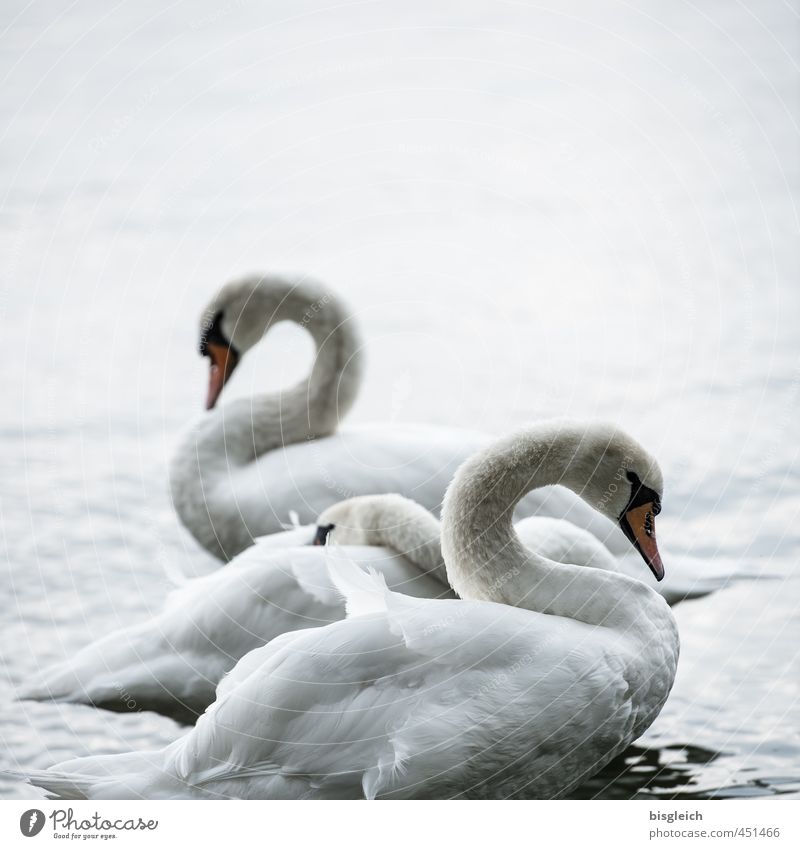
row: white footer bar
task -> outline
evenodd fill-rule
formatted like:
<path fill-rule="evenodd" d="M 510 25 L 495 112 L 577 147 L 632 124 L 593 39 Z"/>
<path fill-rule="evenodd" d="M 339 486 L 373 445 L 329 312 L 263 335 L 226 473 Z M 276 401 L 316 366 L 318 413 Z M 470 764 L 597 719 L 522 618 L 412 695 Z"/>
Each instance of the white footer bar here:
<path fill-rule="evenodd" d="M 373 849 L 478 849 L 531 849 L 556 845 L 576 846 L 585 849 L 701 846 L 724 847 L 800 847 L 800 801 L 778 799 L 671 803 L 594 801 L 524 802 L 172 802 L 122 801 L 94 802 L 0 801 L 0 843 L 3 847 L 80 844 L 150 847 L 203 847 L 216 844 L 223 849 L 256 846 L 284 849 L 312 847 L 369 847 Z"/>

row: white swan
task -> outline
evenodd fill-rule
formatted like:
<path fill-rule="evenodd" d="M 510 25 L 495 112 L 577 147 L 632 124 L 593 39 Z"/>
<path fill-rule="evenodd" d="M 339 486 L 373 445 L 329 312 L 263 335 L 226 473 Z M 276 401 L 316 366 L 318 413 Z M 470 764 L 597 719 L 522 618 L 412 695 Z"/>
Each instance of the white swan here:
<path fill-rule="evenodd" d="M 355 401 L 362 374 L 362 346 L 353 317 L 334 294 L 314 281 L 258 275 L 226 284 L 203 312 L 200 349 L 211 361 L 207 411 L 192 427 L 173 457 L 170 474 L 173 504 L 184 525 L 206 549 L 221 559 L 229 559 L 251 544 L 253 538 L 278 531 L 293 509 L 304 523 L 313 521 L 325 508 L 349 496 L 380 493 L 401 493 L 437 513 L 445 490 L 459 464 L 488 441 L 484 435 L 466 430 L 420 426 L 365 426 L 336 432 L 339 422 Z M 216 408 L 216 402 L 239 361 L 276 323 L 292 320 L 308 331 L 317 348 L 310 376 L 286 391 L 230 401 Z M 571 519 L 620 551 L 630 550 L 613 526 L 566 491 L 537 492 L 520 504 L 519 516 L 541 514 Z"/>
<path fill-rule="evenodd" d="M 348 600 L 349 619 L 324 627 L 287 634 L 245 656 L 219 687 L 216 701 L 185 736 L 157 751 L 76 759 L 28 776 L 32 782 L 63 798 L 352 798 L 563 796 L 604 765 L 651 725 L 671 691 L 680 646 L 675 621 L 665 601 L 643 583 L 616 573 L 555 563 L 526 549 L 511 525 L 514 504 L 526 490 L 559 481 L 621 525 L 657 577 L 664 573 L 655 541 L 654 516 L 659 512 L 662 480 L 657 464 L 638 444 L 614 428 L 563 423 L 537 427 L 500 441 L 463 464 L 447 494 L 442 521 L 443 548 L 449 579 L 464 600 L 421 600 L 393 593 L 348 562 L 337 562 L 334 573 Z M 626 485 L 609 488 L 621 470 Z"/>
<path fill-rule="evenodd" d="M 38 673 L 17 691 L 17 699 L 81 703 L 118 711 L 153 710 L 192 724 L 214 699 L 217 684 L 243 655 L 285 632 L 329 624 L 345 617 L 345 603 L 330 579 L 324 548 L 311 546 L 316 528 L 301 528 L 261 538 L 223 569 L 189 581 L 171 593 L 163 610 L 146 621 L 111 632 L 70 657 Z M 330 519 L 346 515 L 359 527 L 338 534 L 348 558 L 383 575 L 389 587 L 420 597 L 452 597 L 441 558 L 438 521 L 424 508 L 398 495 L 364 496 L 321 517 L 320 524 L 328 533 Z M 288 541 L 293 547 L 280 547 Z"/>

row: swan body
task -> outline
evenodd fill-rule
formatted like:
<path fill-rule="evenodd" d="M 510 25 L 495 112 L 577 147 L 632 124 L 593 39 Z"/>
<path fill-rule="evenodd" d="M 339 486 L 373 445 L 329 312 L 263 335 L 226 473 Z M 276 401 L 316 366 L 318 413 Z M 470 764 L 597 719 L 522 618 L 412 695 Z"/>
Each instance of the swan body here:
<path fill-rule="evenodd" d="M 328 289 L 309 279 L 257 276 L 227 283 L 202 313 L 200 349 L 211 361 L 207 412 L 192 424 L 175 453 L 170 468 L 171 499 L 182 522 L 204 548 L 226 561 L 251 545 L 254 538 L 279 531 L 291 511 L 296 511 L 302 523 L 313 521 L 323 510 L 346 497 L 393 492 L 409 497 L 437 514 L 445 491 L 460 463 L 489 442 L 484 434 L 451 428 L 380 425 L 339 430 L 339 423 L 356 401 L 363 369 L 362 344 L 355 320 L 343 303 Z M 277 323 L 284 321 L 296 322 L 310 333 L 317 349 L 309 377 L 287 390 L 216 404 L 221 392 L 242 357 Z M 565 518 L 587 529 L 615 550 L 628 551 L 627 543 L 614 526 L 569 491 L 534 492 L 517 506 L 519 517 L 536 513 Z"/>
<path fill-rule="evenodd" d="M 73 760 L 28 776 L 32 782 L 63 798 L 329 798 L 562 797 L 618 754 L 655 720 L 673 684 L 678 654 L 678 631 L 667 603 L 645 584 L 614 572 L 556 563 L 524 547 L 512 527 L 514 504 L 526 490 L 560 479 L 622 526 L 656 576 L 664 573 L 655 540 L 654 516 L 660 510 L 661 475 L 655 462 L 634 441 L 613 429 L 562 423 L 536 427 L 494 444 L 462 465 L 445 498 L 441 537 L 448 578 L 462 599 L 417 599 L 391 591 L 379 575 L 367 575 L 332 546 L 331 578 L 346 598 L 348 618 L 323 627 L 287 633 L 246 655 L 219 685 L 216 701 L 185 736 L 159 751 Z M 616 469 L 622 467 L 630 482 L 602 500 Z"/>

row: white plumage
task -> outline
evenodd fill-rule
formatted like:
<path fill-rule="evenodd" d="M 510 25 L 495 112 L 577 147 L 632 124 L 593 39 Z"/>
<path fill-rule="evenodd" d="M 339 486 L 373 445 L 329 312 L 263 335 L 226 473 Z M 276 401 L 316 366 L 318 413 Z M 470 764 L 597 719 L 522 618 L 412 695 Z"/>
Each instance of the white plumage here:
<path fill-rule="evenodd" d="M 613 518 L 628 521 L 651 567 L 659 566 L 652 521 L 662 486 L 656 462 L 624 434 L 604 428 L 562 424 L 536 427 L 496 444 L 462 466 L 447 496 L 442 523 L 443 551 L 450 581 L 465 600 L 416 599 L 390 591 L 380 576 L 366 577 L 358 566 L 337 555 L 331 565 L 333 581 L 347 596 L 351 617 L 327 626 L 288 633 L 247 654 L 220 685 L 215 702 L 186 735 L 159 752 L 79 759 L 30 776 L 33 782 L 61 796 L 101 798 L 199 798 L 504 797 L 525 795 L 546 798 L 564 795 L 620 752 L 653 722 L 670 691 L 677 662 L 678 638 L 674 620 L 664 600 L 644 584 L 616 573 L 556 563 L 524 548 L 509 522 L 515 502 L 527 489 L 561 480 Z M 600 501 L 620 464 L 635 473 L 641 485 Z"/>

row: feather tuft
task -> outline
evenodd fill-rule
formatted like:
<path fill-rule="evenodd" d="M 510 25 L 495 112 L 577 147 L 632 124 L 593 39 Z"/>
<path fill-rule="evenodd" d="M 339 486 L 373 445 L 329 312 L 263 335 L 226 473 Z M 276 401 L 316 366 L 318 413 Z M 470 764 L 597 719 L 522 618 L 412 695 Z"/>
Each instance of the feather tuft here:
<path fill-rule="evenodd" d="M 387 599 L 390 594 L 384 576 L 371 569 L 367 572 L 363 569 L 335 545 L 326 545 L 325 549 L 326 563 L 330 578 L 334 586 L 345 600 L 347 617 L 375 614 L 387 612 Z"/>

